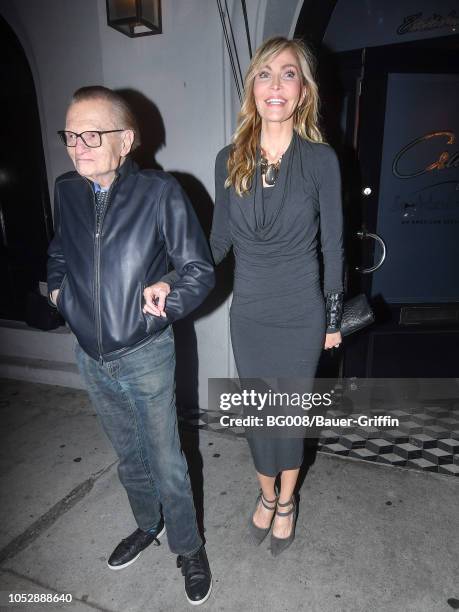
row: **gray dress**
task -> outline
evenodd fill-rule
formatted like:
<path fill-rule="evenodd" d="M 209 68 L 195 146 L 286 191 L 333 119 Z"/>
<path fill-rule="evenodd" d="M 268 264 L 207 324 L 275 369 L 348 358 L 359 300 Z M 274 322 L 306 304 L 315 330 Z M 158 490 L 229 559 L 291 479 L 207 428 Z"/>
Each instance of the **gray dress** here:
<path fill-rule="evenodd" d="M 210 242 L 215 264 L 219 263 L 233 246 L 235 257 L 235 272 L 233 298 L 230 313 L 231 338 L 239 378 L 313 378 L 324 343 L 326 326 L 324 293 L 342 291 L 343 258 L 342 237 L 342 213 L 339 163 L 333 150 L 329 145 L 305 141 L 295 133 L 282 161 L 274 187 L 263 187 L 259 164 L 249 194 L 239 197 L 232 186 L 226 190 L 227 163 L 230 147 L 225 147 L 217 156 L 215 169 L 216 199 Z M 271 438 L 251 434 L 248 439 L 256 469 L 260 473 L 273 477 L 283 470 L 298 468 L 302 464 L 304 440 L 300 438 Z M 321 283 L 317 248 L 322 250 L 324 275 Z"/>

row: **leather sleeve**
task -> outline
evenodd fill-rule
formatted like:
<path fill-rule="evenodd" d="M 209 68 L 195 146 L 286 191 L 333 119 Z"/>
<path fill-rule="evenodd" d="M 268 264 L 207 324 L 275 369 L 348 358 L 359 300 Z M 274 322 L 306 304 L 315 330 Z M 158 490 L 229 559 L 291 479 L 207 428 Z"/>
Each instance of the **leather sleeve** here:
<path fill-rule="evenodd" d="M 62 249 L 61 230 L 61 217 L 59 193 L 57 183 L 54 190 L 54 236 L 48 248 L 47 276 L 48 290 L 49 297 L 53 290 L 60 288 L 66 272 L 66 264 Z M 55 307 L 55 304 L 49 299 L 49 303 Z"/>
<path fill-rule="evenodd" d="M 210 245 L 215 266 L 221 262 L 228 253 L 232 245 L 232 240 L 230 235 L 228 209 L 229 201 L 229 190 L 223 187 L 227 176 L 227 165 L 229 147 L 225 147 L 217 156 L 215 164 L 215 202 L 210 239 Z M 161 281 L 167 283 L 172 288 L 178 280 L 179 276 L 175 270 L 172 270 L 161 278 Z"/>
<path fill-rule="evenodd" d="M 168 284 L 171 289 L 179 279 L 179 277 L 177 273 L 174 269 L 172 269 L 165 275 L 160 279 L 160 281 Z"/>
<path fill-rule="evenodd" d="M 203 231 L 190 202 L 181 187 L 175 179 L 171 179 L 166 184 L 162 194 L 158 211 L 158 224 L 159 230 L 164 240 L 168 257 L 174 269 L 176 279 L 166 302 L 166 321 L 170 323 L 186 316 L 200 305 L 214 286 L 215 282 L 214 268 L 209 248 Z M 164 319 L 159 317 L 148 317 L 159 327 L 163 326 Z"/>

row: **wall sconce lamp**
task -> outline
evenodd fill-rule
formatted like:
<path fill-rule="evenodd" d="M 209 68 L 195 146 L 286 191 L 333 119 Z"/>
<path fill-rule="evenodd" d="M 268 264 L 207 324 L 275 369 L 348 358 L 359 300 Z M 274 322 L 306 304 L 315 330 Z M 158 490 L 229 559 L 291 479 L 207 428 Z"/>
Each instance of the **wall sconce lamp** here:
<path fill-rule="evenodd" d="M 161 10 L 161 0 L 106 0 L 107 18 L 107 24 L 131 38 L 162 33 Z"/>

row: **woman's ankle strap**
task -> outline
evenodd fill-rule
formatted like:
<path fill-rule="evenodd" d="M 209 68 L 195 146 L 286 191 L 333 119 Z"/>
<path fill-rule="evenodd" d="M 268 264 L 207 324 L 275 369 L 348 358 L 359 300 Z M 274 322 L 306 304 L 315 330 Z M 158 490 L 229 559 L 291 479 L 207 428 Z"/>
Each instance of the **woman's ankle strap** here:
<path fill-rule="evenodd" d="M 261 500 L 262 504 L 266 509 L 270 510 L 274 510 L 276 506 L 272 507 L 271 507 L 266 504 L 276 504 L 278 498 L 276 496 L 274 500 L 269 500 L 264 497 L 263 492 L 261 492 Z"/>

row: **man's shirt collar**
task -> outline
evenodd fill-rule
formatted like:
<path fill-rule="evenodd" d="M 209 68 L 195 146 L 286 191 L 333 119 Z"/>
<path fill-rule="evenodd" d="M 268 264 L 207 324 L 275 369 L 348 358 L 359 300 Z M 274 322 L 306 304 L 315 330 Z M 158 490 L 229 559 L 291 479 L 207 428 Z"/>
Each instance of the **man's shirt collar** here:
<path fill-rule="evenodd" d="M 101 187 L 98 183 L 94 182 L 93 181 L 94 191 L 96 193 L 100 192 L 98 191 L 105 192 L 109 190 Z"/>

